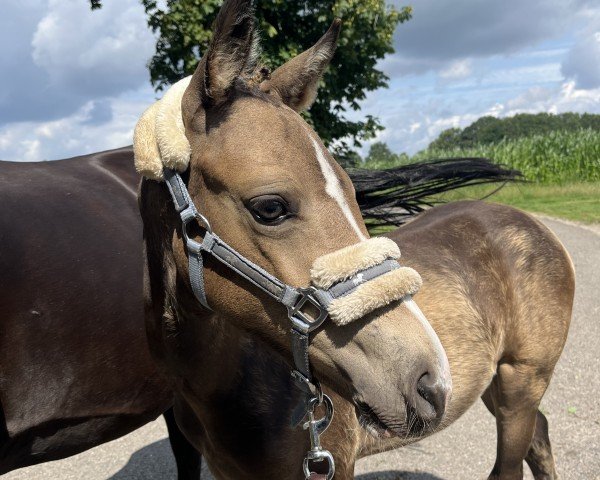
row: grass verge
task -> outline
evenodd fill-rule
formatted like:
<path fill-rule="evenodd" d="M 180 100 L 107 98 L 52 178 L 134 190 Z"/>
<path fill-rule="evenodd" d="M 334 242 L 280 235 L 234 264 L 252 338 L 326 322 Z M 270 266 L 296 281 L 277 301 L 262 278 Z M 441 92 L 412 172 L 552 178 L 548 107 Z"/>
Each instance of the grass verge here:
<path fill-rule="evenodd" d="M 571 183 L 563 185 L 518 184 L 506 186 L 485 200 L 510 205 L 527 211 L 590 224 L 595 223 L 600 225 L 600 182 L 587 182 L 585 183 Z M 441 198 L 445 201 L 452 201 L 464 199 L 476 199 L 484 197 L 494 191 L 494 187 L 473 187 L 447 193 Z"/>

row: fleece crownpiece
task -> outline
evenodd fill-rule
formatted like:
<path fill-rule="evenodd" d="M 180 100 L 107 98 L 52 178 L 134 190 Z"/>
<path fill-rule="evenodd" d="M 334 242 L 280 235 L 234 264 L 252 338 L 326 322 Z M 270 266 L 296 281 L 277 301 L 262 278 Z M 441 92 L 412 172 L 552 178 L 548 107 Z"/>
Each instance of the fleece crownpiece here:
<path fill-rule="evenodd" d="M 146 110 L 136 126 L 134 133 L 134 155 L 136 170 L 143 176 L 149 179 L 163 181 L 164 177 L 163 171 L 165 167 L 181 173 L 185 171 L 188 167 L 191 155 L 191 148 L 186 136 L 183 120 L 181 103 L 185 92 L 191 80 L 191 76 L 183 79 L 172 86 L 162 98 Z"/>
<path fill-rule="evenodd" d="M 422 279 L 414 269 L 400 266 L 396 260 L 400 257 L 400 251 L 397 244 L 391 239 L 379 237 L 368 240 L 321 257 L 315 261 L 311 270 L 311 282 L 318 290 L 328 292 L 328 298 L 324 299 L 327 306 L 327 310 L 332 321 L 338 325 L 345 325 L 395 301 L 416 294 L 422 285 Z"/>

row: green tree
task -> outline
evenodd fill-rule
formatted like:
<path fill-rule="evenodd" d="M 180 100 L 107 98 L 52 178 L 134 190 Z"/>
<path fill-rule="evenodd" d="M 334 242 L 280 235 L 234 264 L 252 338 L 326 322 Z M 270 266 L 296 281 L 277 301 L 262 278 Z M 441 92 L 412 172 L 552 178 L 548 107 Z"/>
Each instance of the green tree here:
<path fill-rule="evenodd" d="M 466 149 L 473 148 L 480 145 L 493 145 L 505 140 L 513 140 L 557 132 L 572 132 L 586 130 L 600 131 L 600 115 L 587 113 L 581 114 L 568 112 L 557 115 L 545 112 L 536 114 L 517 114 L 511 117 L 501 118 L 486 116 L 479 119 L 462 130 L 454 128 L 443 131 L 438 138 L 431 143 L 428 149 L 432 151 L 450 150 L 455 148 Z"/>
<path fill-rule="evenodd" d="M 430 149 L 441 150 L 451 149 L 455 147 L 460 144 L 462 131 L 460 128 L 451 128 L 445 130 L 441 132 L 437 139 L 432 142 L 429 146 Z"/>
<path fill-rule="evenodd" d="M 349 150 L 348 152 L 336 155 L 336 159 L 341 166 L 345 168 L 357 168 L 361 166 L 363 162 L 363 160 L 359 153 L 355 151 Z"/>
<path fill-rule="evenodd" d="M 322 83 L 317 101 L 306 115 L 307 120 L 313 125 L 327 145 L 331 146 L 342 164 L 356 162 L 352 148 L 360 147 L 362 141 L 370 139 L 383 128 L 377 118 L 367 114 L 362 120 L 353 121 L 347 118 L 346 112 L 360 109 L 359 102 L 365 98 L 367 92 L 387 86 L 388 77 L 375 66 L 385 55 L 393 53 L 393 34 L 397 25 L 410 19 L 412 12 L 410 6 L 399 10 L 386 4 L 386 0 L 256 0 L 258 21 L 263 37 L 263 60 L 268 67 L 275 68 L 313 45 L 327 29 L 334 18 L 341 17 L 344 22 L 340 39 L 340 47 Z M 151 81 L 157 90 L 161 90 L 193 72 L 202 53 L 206 50 L 212 35 L 211 26 L 223 0 L 167 0 L 165 9 L 161 8 L 156 0 L 140 0 L 148 16 L 148 25 L 157 35 L 156 51 L 149 63 Z M 101 7 L 101 0 L 89 0 L 93 9 Z"/>
<path fill-rule="evenodd" d="M 496 143 L 502 140 L 506 137 L 506 129 L 502 128 L 502 124 L 497 118 L 490 116 L 485 116 L 480 118 L 475 122 L 463 130 L 461 137 L 462 142 L 467 145 L 474 145 L 479 143 L 486 144 Z"/>
<path fill-rule="evenodd" d="M 392 152 L 388 145 L 383 142 L 377 142 L 372 144 L 368 154 L 364 161 L 363 167 L 370 169 L 381 169 L 395 167 L 404 164 L 409 163 L 410 159 L 406 153 L 399 154 Z"/>

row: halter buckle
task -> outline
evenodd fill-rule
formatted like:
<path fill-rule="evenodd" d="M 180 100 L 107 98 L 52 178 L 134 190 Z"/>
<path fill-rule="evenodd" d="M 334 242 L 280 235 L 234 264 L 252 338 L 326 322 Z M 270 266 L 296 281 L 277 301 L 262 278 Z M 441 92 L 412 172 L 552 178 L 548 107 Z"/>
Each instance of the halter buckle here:
<path fill-rule="evenodd" d="M 288 306 L 288 315 L 294 328 L 301 333 L 308 334 L 321 326 L 328 316 L 328 312 L 326 309 L 315 296 L 316 290 L 314 287 L 296 289 L 299 295 L 296 302 L 292 307 Z M 305 307 L 307 304 L 317 310 L 316 316 L 306 311 Z"/>

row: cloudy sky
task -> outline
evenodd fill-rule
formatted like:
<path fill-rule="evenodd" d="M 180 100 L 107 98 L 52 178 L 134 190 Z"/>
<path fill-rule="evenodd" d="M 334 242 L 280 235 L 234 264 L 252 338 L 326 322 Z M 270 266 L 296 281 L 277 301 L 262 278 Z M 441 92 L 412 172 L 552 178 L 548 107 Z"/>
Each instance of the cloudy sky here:
<path fill-rule="evenodd" d="M 363 112 L 378 116 L 387 128 L 380 136 L 393 150 L 413 153 L 423 148 L 445 128 L 467 125 L 483 115 L 505 116 L 520 112 L 561 112 L 568 111 L 600 113 L 600 1 L 593 0 L 414 0 L 414 19 L 399 27 L 395 39 L 397 53 L 382 61 L 382 67 L 392 79 L 388 90 L 373 92 L 363 103 Z M 148 30 L 139 0 L 105 0 L 103 10 L 90 12 L 87 0 L 2 0 L 0 23 L 0 151 L 1 159 L 30 161 L 61 158 L 128 145 L 137 118 L 155 98 L 146 67 L 154 48 L 154 37 Z M 394 0 L 397 5 L 406 5 L 405 1 Z"/>

